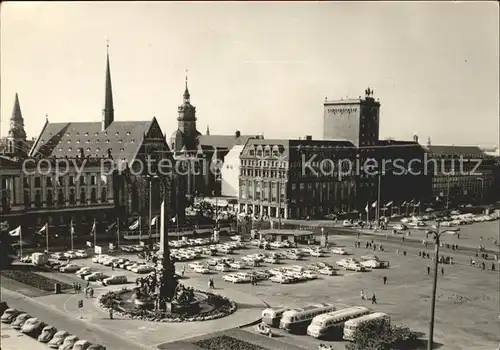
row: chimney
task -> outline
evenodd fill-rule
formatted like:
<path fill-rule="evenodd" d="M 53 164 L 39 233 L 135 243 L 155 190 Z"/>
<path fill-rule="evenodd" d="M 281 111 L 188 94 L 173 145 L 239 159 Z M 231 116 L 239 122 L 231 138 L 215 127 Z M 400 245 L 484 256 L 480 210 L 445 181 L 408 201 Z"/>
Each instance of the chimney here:
<path fill-rule="evenodd" d="M 78 149 L 80 157 L 83 158 L 84 158 L 84 152 L 83 148 L 80 148 Z"/>
<path fill-rule="evenodd" d="M 418 143 L 418 135 L 414 134 L 413 137 L 413 141 L 416 143 Z"/>
<path fill-rule="evenodd" d="M 312 140 L 312 136 L 310 135 L 305 135 L 304 139 L 305 137 L 305 140 L 310 141 Z"/>
<path fill-rule="evenodd" d="M 239 138 L 241 135 L 241 133 L 238 129 L 235 133 L 235 138 Z"/>

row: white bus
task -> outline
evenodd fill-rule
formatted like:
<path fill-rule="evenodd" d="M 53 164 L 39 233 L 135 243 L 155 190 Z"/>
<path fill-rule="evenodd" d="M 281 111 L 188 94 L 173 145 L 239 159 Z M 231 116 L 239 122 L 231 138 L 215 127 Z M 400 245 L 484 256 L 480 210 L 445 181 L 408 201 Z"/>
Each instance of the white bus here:
<path fill-rule="evenodd" d="M 283 314 L 280 323 L 279 328 L 286 330 L 290 332 L 297 332 L 305 329 L 309 325 L 313 318 L 319 315 L 335 311 L 336 307 L 331 304 L 325 303 L 319 303 L 306 306 L 302 308 L 297 308 L 286 311 Z"/>
<path fill-rule="evenodd" d="M 385 321 L 390 322 L 390 318 L 387 314 L 383 313 L 374 313 L 366 315 L 357 318 L 346 321 L 344 325 L 344 333 L 343 338 L 346 340 L 352 341 L 357 328 L 362 324 L 368 322 L 378 322 Z"/>
<path fill-rule="evenodd" d="M 270 326 L 274 327 L 278 327 L 282 316 L 285 311 L 290 310 L 287 308 L 283 307 L 280 307 L 276 308 L 266 308 L 262 313 L 262 321 Z"/>
<path fill-rule="evenodd" d="M 346 321 L 366 315 L 370 313 L 370 311 L 367 307 L 356 306 L 321 315 L 314 317 L 311 323 L 307 328 L 307 334 L 315 338 L 320 338 L 326 335 L 331 335 L 335 330 L 340 331 L 340 337 L 343 336 L 341 332 Z"/>

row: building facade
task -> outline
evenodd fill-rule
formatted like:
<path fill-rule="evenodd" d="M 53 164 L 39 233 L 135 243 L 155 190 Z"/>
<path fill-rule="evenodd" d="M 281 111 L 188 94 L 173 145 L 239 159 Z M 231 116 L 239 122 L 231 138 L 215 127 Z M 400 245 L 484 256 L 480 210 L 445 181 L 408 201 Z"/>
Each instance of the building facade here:
<path fill-rule="evenodd" d="M 355 148 L 352 143 L 345 141 L 313 141 L 309 137 L 305 140 L 277 140 L 249 139 L 240 155 L 240 179 L 239 210 L 256 216 L 263 216 L 299 219 L 309 217 L 319 217 L 341 211 L 351 211 L 355 209 L 356 187 L 356 177 L 346 169 L 343 175 L 336 167 L 338 159 L 353 159 L 355 155 Z"/>

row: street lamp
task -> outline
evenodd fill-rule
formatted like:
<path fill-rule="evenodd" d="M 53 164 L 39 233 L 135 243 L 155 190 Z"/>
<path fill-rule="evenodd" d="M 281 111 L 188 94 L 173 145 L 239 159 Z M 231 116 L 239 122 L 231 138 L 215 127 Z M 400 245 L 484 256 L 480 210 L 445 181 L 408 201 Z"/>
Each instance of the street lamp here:
<path fill-rule="evenodd" d="M 436 222 L 436 230 L 428 232 L 434 235 L 435 242 L 434 253 L 434 265 L 432 294 L 431 305 L 431 317 L 429 327 L 429 338 L 427 346 L 427 350 L 432 350 L 433 348 L 434 323 L 435 319 L 435 306 L 436 302 L 437 282 L 438 270 L 439 256 L 440 240 L 440 236 L 447 231 L 440 231 L 440 222 L 438 219 Z"/>

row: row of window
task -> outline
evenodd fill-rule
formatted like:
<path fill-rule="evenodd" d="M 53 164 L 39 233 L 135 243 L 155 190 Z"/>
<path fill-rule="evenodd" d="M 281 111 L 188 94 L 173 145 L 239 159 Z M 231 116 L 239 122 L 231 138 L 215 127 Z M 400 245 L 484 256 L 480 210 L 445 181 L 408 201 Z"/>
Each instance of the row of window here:
<path fill-rule="evenodd" d="M 70 186 L 75 186 L 77 182 L 80 185 L 86 185 L 88 184 L 93 185 L 97 185 L 97 176 L 91 174 L 88 178 L 85 176 L 81 175 L 78 177 L 74 176 L 70 176 L 66 177 L 66 184 Z M 42 178 L 45 182 L 46 187 L 59 186 L 64 186 L 64 178 L 58 177 L 54 179 L 51 177 L 42 177 L 38 176 L 34 178 L 34 188 L 40 188 L 42 183 Z M 24 187 L 30 187 L 30 184 L 28 178 L 24 178 Z M 105 183 L 102 179 L 100 183 Z"/>
<path fill-rule="evenodd" d="M 51 207 L 56 206 L 61 207 L 66 205 L 66 201 L 69 205 L 76 205 L 76 194 L 74 189 L 70 189 L 69 192 L 68 197 L 66 198 L 62 189 L 58 191 L 47 190 L 45 198 L 45 203 L 47 207 Z M 87 200 L 89 199 L 91 203 L 98 203 L 97 194 L 96 188 L 92 188 L 90 192 L 89 198 L 84 188 L 81 188 L 79 196 L 80 204 L 87 204 Z M 36 190 L 34 198 L 33 204 L 35 208 L 42 208 L 42 195 L 40 190 Z M 29 190 L 24 190 L 24 204 L 27 208 L 31 207 L 31 196 Z M 101 189 L 100 198 L 101 202 L 103 203 L 107 202 L 107 191 L 106 187 Z"/>
<path fill-rule="evenodd" d="M 62 137 L 63 135 L 62 133 L 58 133 L 54 135 L 51 133 L 49 133 L 49 136 L 55 136 Z M 98 132 L 94 132 L 93 136 L 98 136 L 99 134 Z M 120 135 L 119 134 L 119 132 L 117 131 L 113 134 L 116 136 Z M 105 131 L 102 133 L 106 136 L 109 134 L 107 133 L 109 132 Z M 70 137 L 71 135 L 71 133 L 66 133 L 65 136 Z M 80 132 L 76 132 L 75 134 L 76 136 L 80 136 Z M 85 136 L 89 136 L 89 132 L 85 132 L 84 135 Z M 131 132 L 127 131 L 126 134 L 127 135 L 131 135 Z M 43 143 L 43 140 L 42 141 Z"/>
<path fill-rule="evenodd" d="M 266 177 L 286 179 L 286 173 L 284 172 L 272 170 L 248 169 L 240 169 L 240 176 L 261 177 Z"/>
<path fill-rule="evenodd" d="M 285 168 L 286 168 L 287 161 L 282 161 L 262 160 L 255 160 L 241 159 L 241 166 L 262 167 Z"/>

